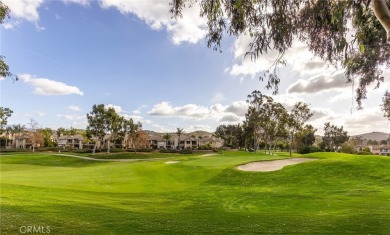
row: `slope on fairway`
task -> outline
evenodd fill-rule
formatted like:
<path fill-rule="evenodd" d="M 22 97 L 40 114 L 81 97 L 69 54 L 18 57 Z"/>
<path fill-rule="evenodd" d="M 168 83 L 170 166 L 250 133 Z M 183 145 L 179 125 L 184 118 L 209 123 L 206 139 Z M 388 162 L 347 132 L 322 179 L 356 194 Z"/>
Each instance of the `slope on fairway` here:
<path fill-rule="evenodd" d="M 52 234 L 89 234 L 170 233 L 189 234 L 210 232 L 219 234 L 234 233 L 244 234 L 253 233 L 278 234 L 326 233 L 341 234 L 390 234 L 390 158 L 371 156 L 356 156 L 343 154 L 321 153 L 306 155 L 320 160 L 286 167 L 276 172 L 241 172 L 234 168 L 240 164 L 262 160 L 281 159 L 288 156 L 266 156 L 259 154 L 236 152 L 228 152 L 223 155 L 204 157 L 188 157 L 180 158 L 181 162 L 174 164 L 165 164 L 165 160 L 150 162 L 124 163 L 101 163 L 48 155 L 37 155 L 1 158 L 1 209 L 2 233 L 17 234 L 20 226 L 25 225 L 50 226 Z"/>

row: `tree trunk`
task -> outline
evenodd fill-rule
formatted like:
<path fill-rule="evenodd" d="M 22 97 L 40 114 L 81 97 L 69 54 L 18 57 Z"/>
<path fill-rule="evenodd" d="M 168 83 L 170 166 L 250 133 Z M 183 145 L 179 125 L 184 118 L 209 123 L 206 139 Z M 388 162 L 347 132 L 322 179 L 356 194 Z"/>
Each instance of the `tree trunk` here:
<path fill-rule="evenodd" d="M 294 134 L 293 133 L 291 137 L 290 150 L 290 156 L 292 156 L 292 147 L 294 138 Z"/>
<path fill-rule="evenodd" d="M 111 153 L 110 152 L 110 140 L 107 140 L 107 154 Z"/>
<path fill-rule="evenodd" d="M 93 151 L 92 155 L 95 155 L 97 146 L 97 140 L 94 145 Z"/>
<path fill-rule="evenodd" d="M 385 0 L 372 0 L 371 5 L 374 13 L 376 17 L 380 22 L 386 31 L 387 33 L 387 42 L 390 43 L 390 11 Z"/>

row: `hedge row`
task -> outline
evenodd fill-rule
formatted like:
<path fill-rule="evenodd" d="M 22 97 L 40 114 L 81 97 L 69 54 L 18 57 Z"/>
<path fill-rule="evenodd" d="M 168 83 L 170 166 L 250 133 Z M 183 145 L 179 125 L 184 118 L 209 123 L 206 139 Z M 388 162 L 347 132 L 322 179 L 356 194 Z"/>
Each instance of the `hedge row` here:
<path fill-rule="evenodd" d="M 158 151 L 161 153 L 172 153 L 187 154 L 191 154 L 193 153 L 191 149 L 176 150 L 162 149 Z"/>

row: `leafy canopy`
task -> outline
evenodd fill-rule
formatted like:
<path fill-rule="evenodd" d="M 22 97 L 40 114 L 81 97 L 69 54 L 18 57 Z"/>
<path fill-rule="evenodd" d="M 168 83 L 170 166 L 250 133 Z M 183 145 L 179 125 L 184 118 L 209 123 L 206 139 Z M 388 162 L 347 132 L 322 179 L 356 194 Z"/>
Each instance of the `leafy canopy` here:
<path fill-rule="evenodd" d="M 215 50 L 221 50 L 221 42 L 225 33 L 238 37 L 244 34 L 250 35 L 252 41 L 249 45 L 249 51 L 245 54 L 254 60 L 272 50 L 278 51 L 279 56 L 270 70 L 261 75 L 260 79 L 268 78 L 267 88 L 277 93 L 280 80 L 276 69 L 279 65 L 287 64 L 282 55 L 291 47 L 294 40 L 302 41 L 312 53 L 328 63 L 345 69 L 346 82 L 353 83 L 357 79 L 356 99 L 359 109 L 363 99 L 366 99 L 367 85 L 374 84 L 378 87 L 384 81 L 383 70 L 390 67 L 390 43 L 385 42 L 387 37 L 385 28 L 390 30 L 390 21 L 389 0 L 309 0 L 305 1 L 297 0 L 235 0 L 231 1 L 217 0 L 172 0 L 170 11 L 174 18 L 181 17 L 183 8 L 199 3 L 200 7 L 200 16 L 207 19 L 207 45 Z M 376 11 L 378 19 L 375 15 L 371 5 L 377 6 Z M 383 22 L 383 27 L 379 19 Z"/>

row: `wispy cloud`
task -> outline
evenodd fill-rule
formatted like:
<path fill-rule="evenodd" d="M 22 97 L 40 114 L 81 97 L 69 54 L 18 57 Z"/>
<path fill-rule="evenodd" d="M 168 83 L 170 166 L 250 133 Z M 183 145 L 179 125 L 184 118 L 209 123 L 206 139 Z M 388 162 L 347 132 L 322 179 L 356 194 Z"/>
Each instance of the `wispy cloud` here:
<path fill-rule="evenodd" d="M 26 51 L 34 55 L 38 56 L 47 60 L 53 62 L 62 66 L 64 66 L 66 65 L 61 62 L 49 57 L 39 53 L 33 51 L 28 49 L 26 49 Z"/>
<path fill-rule="evenodd" d="M 73 121 L 86 119 L 86 115 L 70 114 L 58 114 L 57 116 L 64 119 Z"/>
<path fill-rule="evenodd" d="M 38 22 L 40 18 L 39 14 L 38 9 L 44 2 L 44 0 L 2 0 L 3 3 L 9 7 L 11 11 L 10 14 L 12 16 L 12 20 L 5 25 L 6 28 L 12 28 L 16 26 L 22 22 L 20 21 L 26 21 L 34 23 L 38 30 L 43 30 L 44 28 L 40 26 L 39 26 Z"/>
<path fill-rule="evenodd" d="M 20 74 L 22 75 L 18 75 L 21 80 L 22 81 L 27 84 L 31 85 L 34 89 L 34 93 L 40 95 L 69 95 L 74 94 L 81 95 L 81 97 L 84 93 L 78 88 L 74 86 L 70 86 L 64 83 L 47 79 L 48 78 L 37 78 L 31 75 L 27 74 Z"/>
<path fill-rule="evenodd" d="M 248 107 L 245 101 L 238 101 L 234 102 L 230 105 L 226 105 L 216 104 L 209 106 L 205 106 L 193 104 L 188 104 L 181 106 L 172 106 L 170 102 L 164 101 L 153 106 L 151 110 L 147 112 L 148 115 L 160 117 L 171 117 L 185 119 L 197 120 L 212 119 L 217 120 L 221 122 L 238 122 L 243 120 Z"/>
<path fill-rule="evenodd" d="M 347 86 L 345 78 L 344 73 L 343 71 L 335 71 L 337 72 L 329 73 L 325 73 L 318 76 L 313 77 L 307 80 L 300 79 L 295 83 L 290 86 L 287 91 L 289 93 L 315 93 L 334 90 L 338 88 L 346 88 Z"/>
<path fill-rule="evenodd" d="M 91 4 L 89 3 L 93 1 L 89 0 L 64 0 L 62 1 L 66 4 L 72 4 L 70 3 L 78 4 L 84 6 L 88 6 Z"/>
<path fill-rule="evenodd" d="M 183 18 L 178 21 L 172 18 L 168 11 L 170 7 L 167 1 L 139 1 L 117 0 L 101 0 L 100 4 L 102 8 L 114 8 L 123 14 L 133 14 L 148 24 L 152 29 L 157 30 L 164 28 L 171 34 L 171 39 L 174 44 L 179 44 L 183 42 L 196 43 L 202 39 L 203 39 L 206 33 L 206 22 L 204 18 L 199 17 L 199 11 L 200 9 L 199 4 L 193 4 L 191 8 L 185 8 L 183 11 Z"/>
<path fill-rule="evenodd" d="M 69 110 L 76 111 L 81 111 L 81 108 L 79 106 L 71 105 L 67 107 Z"/>

